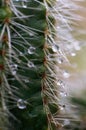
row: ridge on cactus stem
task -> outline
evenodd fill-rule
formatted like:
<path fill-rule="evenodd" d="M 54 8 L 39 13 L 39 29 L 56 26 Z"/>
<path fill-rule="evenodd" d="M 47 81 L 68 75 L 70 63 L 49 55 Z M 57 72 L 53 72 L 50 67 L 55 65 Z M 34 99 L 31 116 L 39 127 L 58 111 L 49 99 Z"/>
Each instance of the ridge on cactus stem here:
<path fill-rule="evenodd" d="M 72 106 L 67 99 L 69 96 L 67 92 L 66 87 L 65 79 L 70 78 L 70 73 L 66 70 L 67 66 L 71 68 L 73 67 L 66 55 L 70 55 L 70 56 L 80 49 L 80 44 L 78 40 L 72 35 L 72 25 L 75 26 L 76 22 L 82 19 L 79 15 L 75 13 L 75 11 L 83 8 L 77 4 L 77 0 L 70 1 L 66 0 L 6 0 L 0 0 L 0 115 L 0 129 L 3 130 L 60 130 L 65 129 L 64 124 L 70 124 L 70 121 L 73 120 L 72 113 Z"/>

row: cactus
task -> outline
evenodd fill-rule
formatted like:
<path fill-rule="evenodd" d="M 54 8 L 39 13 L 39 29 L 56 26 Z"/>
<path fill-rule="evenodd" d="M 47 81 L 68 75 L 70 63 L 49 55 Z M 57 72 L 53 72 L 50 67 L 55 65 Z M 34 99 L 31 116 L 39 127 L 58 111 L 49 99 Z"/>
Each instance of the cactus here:
<path fill-rule="evenodd" d="M 60 63 L 64 63 L 64 66 L 70 65 L 68 60 L 63 51 L 67 51 L 66 48 L 69 47 L 71 48 L 68 53 L 72 55 L 72 50 L 76 50 L 79 45 L 75 44 L 69 40 L 75 41 L 74 37 L 72 37 L 70 29 L 69 24 L 70 17 L 74 18 L 77 16 L 71 16 L 75 13 L 70 11 L 69 10 L 73 5 L 73 10 L 77 10 L 77 5 L 73 2 L 67 4 L 67 0 L 66 1 L 65 6 L 63 0 L 4 0 L 0 0 L 0 84 L 1 92 L 0 90 L 1 101 L 0 105 L 1 109 L 1 130 L 42 130 L 56 130 L 62 129 L 62 123 L 64 119 L 60 119 L 58 115 L 59 115 L 61 109 L 65 108 L 64 104 L 68 104 L 65 98 L 66 91 L 63 88 L 64 84 L 60 79 L 60 73 L 63 72 L 60 67 Z M 63 48 L 59 41 L 64 42 L 63 45 L 67 41 L 70 45 L 66 44 Z M 72 15 L 68 18 L 62 17 L 68 15 Z M 65 31 L 69 35 L 63 36 Z M 65 7 L 68 11 L 66 13 Z M 59 40 L 57 41 L 58 36 Z M 60 95 L 63 93 L 63 96 Z M 68 77 L 67 72 L 66 75 Z M 70 107 L 67 108 L 70 109 Z M 71 47 L 72 43 L 72 48 Z"/>
<path fill-rule="evenodd" d="M 53 72 L 52 67 L 47 65 L 49 61 L 47 60 L 49 55 L 47 53 L 51 53 L 53 56 L 53 52 L 50 45 L 46 46 L 48 31 L 48 27 L 46 19 L 46 9 L 44 5 L 43 1 L 14 1 L 16 0 L 12 1 L 13 0 L 7 1 L 5 0 L 1 2 L 1 13 L 0 17 L 1 21 L 1 34 L 0 38 L 1 46 L 1 68 L 1 94 L 2 102 L 1 104 L 3 109 L 8 115 L 8 120 L 12 120 L 8 127 L 11 129 L 20 130 L 18 129 L 24 130 L 28 129 L 29 130 L 40 130 L 38 129 L 44 130 L 51 129 L 51 128 L 54 123 L 50 123 L 51 118 L 51 112 L 53 113 L 57 111 L 58 107 L 56 107 L 56 104 L 54 100 L 55 90 L 53 91 L 54 87 L 53 83 L 55 79 L 51 76 L 51 72 Z M 53 17 L 48 18 L 53 25 L 54 21 Z M 53 36 L 51 40 L 53 39 L 54 35 L 54 32 L 52 31 L 52 34 L 49 34 Z M 52 101 L 50 96 L 50 98 L 49 99 L 49 95 L 53 96 L 52 97 Z M 49 82 L 47 76 L 51 79 Z M 51 105 L 50 99 L 53 103 Z M 51 26 L 51 30 L 53 30 L 53 28 Z M 52 111 L 50 110 L 48 109 L 52 109 Z M 47 1 L 46 4 L 48 4 Z M 53 64 L 53 62 L 50 63 Z"/>

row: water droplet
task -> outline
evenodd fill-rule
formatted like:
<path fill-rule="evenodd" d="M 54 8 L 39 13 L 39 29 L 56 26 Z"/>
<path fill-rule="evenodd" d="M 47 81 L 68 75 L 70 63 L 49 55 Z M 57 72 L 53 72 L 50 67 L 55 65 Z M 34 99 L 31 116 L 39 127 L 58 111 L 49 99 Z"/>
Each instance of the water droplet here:
<path fill-rule="evenodd" d="M 59 46 L 57 45 L 53 45 L 52 48 L 53 52 L 58 52 L 59 48 Z"/>
<path fill-rule="evenodd" d="M 59 25 L 58 27 L 57 25 L 57 29 L 60 29 Z"/>
<path fill-rule="evenodd" d="M 68 94 L 64 92 L 60 92 L 60 96 L 62 97 L 66 97 L 67 95 Z"/>
<path fill-rule="evenodd" d="M 64 110 L 64 106 L 63 108 L 61 105 L 60 110 Z"/>
<path fill-rule="evenodd" d="M 25 109 L 26 108 L 26 104 L 27 102 L 26 101 L 22 99 L 18 99 L 17 103 L 17 107 L 20 109 Z"/>
<path fill-rule="evenodd" d="M 24 79 L 25 83 L 29 83 L 29 79 L 25 79 L 25 81 Z"/>
<path fill-rule="evenodd" d="M 65 119 L 63 124 L 65 125 L 63 126 L 67 125 L 71 124 L 70 123 L 69 119 Z"/>
<path fill-rule="evenodd" d="M 57 82 L 57 85 L 60 86 L 64 88 L 65 86 L 65 85 L 63 81 L 59 79 Z"/>
<path fill-rule="evenodd" d="M 29 68 L 31 68 L 35 67 L 33 62 L 29 61 L 28 60 L 28 64 L 27 64 Z"/>
<path fill-rule="evenodd" d="M 22 3 L 23 8 L 27 8 L 27 0 L 23 0 Z"/>
<path fill-rule="evenodd" d="M 72 52 L 71 55 L 71 56 L 75 57 L 73 56 L 76 56 L 76 53 Z"/>
<path fill-rule="evenodd" d="M 12 69 L 17 69 L 18 65 L 16 64 L 11 63 L 13 64 L 10 65 Z"/>
<path fill-rule="evenodd" d="M 16 75 L 18 65 L 16 64 L 11 64 L 10 66 L 11 66 L 13 76 L 14 75 Z"/>
<path fill-rule="evenodd" d="M 12 94 L 12 92 L 10 91 L 7 92 L 10 94 Z"/>
<path fill-rule="evenodd" d="M 17 69 L 18 65 L 16 64 L 14 64 L 14 68 Z"/>
<path fill-rule="evenodd" d="M 24 53 L 20 52 L 20 56 L 23 56 L 23 54 Z"/>
<path fill-rule="evenodd" d="M 81 48 L 78 42 L 75 42 L 74 45 L 75 50 L 79 51 Z"/>
<path fill-rule="evenodd" d="M 13 70 L 12 73 L 12 75 L 16 75 L 17 71 L 15 70 Z"/>
<path fill-rule="evenodd" d="M 57 60 L 58 63 L 61 64 L 63 63 L 63 61 L 62 57 L 58 57 Z"/>
<path fill-rule="evenodd" d="M 64 71 L 63 74 L 64 78 L 69 78 L 70 76 L 70 74 L 66 71 Z"/>
<path fill-rule="evenodd" d="M 82 49 L 81 48 L 80 46 L 76 46 L 76 48 L 74 48 L 78 51 Z"/>
<path fill-rule="evenodd" d="M 61 115 L 62 114 L 65 114 L 65 106 L 64 108 L 65 105 L 61 106 L 59 106 L 60 110 Z"/>
<path fill-rule="evenodd" d="M 29 46 L 28 53 L 30 54 L 34 54 L 35 53 L 35 49 L 37 48 L 31 46 L 30 48 Z"/>
<path fill-rule="evenodd" d="M 34 32 L 29 32 L 30 37 L 31 36 L 34 36 L 35 35 Z"/>

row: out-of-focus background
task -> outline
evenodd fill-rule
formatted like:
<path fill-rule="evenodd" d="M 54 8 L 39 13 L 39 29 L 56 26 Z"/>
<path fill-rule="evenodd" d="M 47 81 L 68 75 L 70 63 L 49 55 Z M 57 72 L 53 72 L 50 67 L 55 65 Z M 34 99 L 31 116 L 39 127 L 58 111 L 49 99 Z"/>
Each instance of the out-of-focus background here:
<path fill-rule="evenodd" d="M 74 26 L 74 30 L 73 34 L 78 41 L 79 39 L 80 44 L 80 48 L 81 47 L 77 52 L 73 54 L 73 56 L 69 58 L 71 63 L 75 65 L 75 68 L 72 70 L 70 70 L 71 74 L 71 75 L 67 82 L 69 87 L 68 89 L 73 93 L 78 94 L 82 93 L 81 92 L 81 90 L 85 89 L 86 91 L 86 0 L 82 0 L 82 2 L 77 2 L 78 5 L 81 5 L 82 10 L 81 8 L 79 11 L 79 9 L 74 13 L 76 13 L 80 15 L 81 16 L 81 20 L 77 21 L 76 25 Z"/>

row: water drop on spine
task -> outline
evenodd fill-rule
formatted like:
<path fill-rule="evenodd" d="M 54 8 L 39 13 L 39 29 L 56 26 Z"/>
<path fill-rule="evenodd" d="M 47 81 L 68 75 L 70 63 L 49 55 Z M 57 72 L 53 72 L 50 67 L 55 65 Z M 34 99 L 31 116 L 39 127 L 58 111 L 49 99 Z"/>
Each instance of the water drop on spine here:
<path fill-rule="evenodd" d="M 53 45 L 52 48 L 53 52 L 57 53 L 59 49 L 59 46 L 55 45 Z"/>
<path fill-rule="evenodd" d="M 28 62 L 27 66 L 30 68 L 34 68 L 35 67 L 33 62 L 29 61 Z"/>
<path fill-rule="evenodd" d="M 16 75 L 16 72 L 18 71 L 14 70 L 12 72 L 13 75 Z"/>
<path fill-rule="evenodd" d="M 63 63 L 63 59 L 60 57 L 58 57 L 57 60 L 58 63 L 61 64 Z"/>
<path fill-rule="evenodd" d="M 65 78 L 69 78 L 70 76 L 70 74 L 66 71 L 63 72 L 63 77 Z"/>
<path fill-rule="evenodd" d="M 69 125 L 70 125 L 70 120 L 69 119 L 65 119 L 64 122 L 64 126 Z"/>
<path fill-rule="evenodd" d="M 23 8 L 27 8 L 27 0 L 23 0 L 22 3 Z"/>
<path fill-rule="evenodd" d="M 60 86 L 64 88 L 65 86 L 65 85 L 63 81 L 59 79 L 57 82 L 57 85 Z"/>
<path fill-rule="evenodd" d="M 76 53 L 72 52 L 71 55 L 72 57 L 76 56 Z"/>
<path fill-rule="evenodd" d="M 67 95 L 68 94 L 64 92 L 60 92 L 60 96 L 62 97 L 66 97 Z"/>
<path fill-rule="evenodd" d="M 20 109 L 25 109 L 26 107 L 26 101 L 22 99 L 18 99 L 17 103 L 17 107 Z"/>
<path fill-rule="evenodd" d="M 29 47 L 28 52 L 30 54 L 34 54 L 35 52 L 35 47 L 31 47 L 33 46 Z"/>
<path fill-rule="evenodd" d="M 25 79 L 25 81 L 24 79 L 25 83 L 29 83 L 30 82 L 29 79 Z"/>

